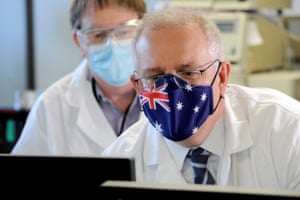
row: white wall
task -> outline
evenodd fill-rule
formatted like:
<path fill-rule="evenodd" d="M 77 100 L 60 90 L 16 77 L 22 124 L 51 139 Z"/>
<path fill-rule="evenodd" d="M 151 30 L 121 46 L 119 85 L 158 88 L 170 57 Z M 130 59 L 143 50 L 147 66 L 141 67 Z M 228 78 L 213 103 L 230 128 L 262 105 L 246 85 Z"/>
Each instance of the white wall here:
<path fill-rule="evenodd" d="M 71 26 L 69 22 L 69 9 L 71 0 L 53 0 L 49 1 L 39 0 L 33 0 L 34 20 L 34 52 L 35 56 L 34 60 L 35 64 L 35 85 L 37 90 L 42 91 L 59 78 L 70 72 L 74 69 L 81 59 L 79 51 L 72 40 Z M 0 85 L 0 106 L 13 106 L 14 91 L 21 90 L 26 89 L 27 74 L 26 45 L 26 16 L 25 18 L 26 6 L 26 0 L 0 0 L 0 63 L 1 70 L 0 75 L 1 84 Z"/>
<path fill-rule="evenodd" d="M 298 0 L 292 0 L 292 8 L 288 9 L 285 9 L 283 13 L 284 15 L 289 16 L 300 16 L 300 1 Z"/>
<path fill-rule="evenodd" d="M 25 12 L 25 0 L 0 0 L 0 66 L 0 106 L 10 105 L 13 99 L 13 94 L 15 90 L 21 90 L 25 88 L 26 82 L 26 59 L 25 55 L 26 51 Z"/>
<path fill-rule="evenodd" d="M 43 90 L 56 80 L 73 70 L 80 61 L 80 53 L 72 40 L 71 26 L 69 20 L 69 8 L 72 0 L 53 0 L 49 1 L 39 0 L 34 0 L 34 21 L 35 27 L 34 31 L 35 39 L 35 62 L 36 72 L 35 70 L 36 88 L 39 90 Z"/>

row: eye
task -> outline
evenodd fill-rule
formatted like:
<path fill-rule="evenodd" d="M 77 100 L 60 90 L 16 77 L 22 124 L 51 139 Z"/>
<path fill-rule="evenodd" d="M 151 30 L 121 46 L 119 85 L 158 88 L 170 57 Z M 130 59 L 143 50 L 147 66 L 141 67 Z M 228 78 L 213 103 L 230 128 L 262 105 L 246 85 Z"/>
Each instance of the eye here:
<path fill-rule="evenodd" d="M 139 79 L 143 85 L 143 87 L 150 87 L 150 85 L 155 83 L 158 79 L 159 79 L 164 75 L 150 75 L 146 76 L 142 77 L 144 78 Z"/>
<path fill-rule="evenodd" d="M 106 32 L 104 31 L 100 31 L 102 32 L 96 32 L 91 35 L 91 38 L 94 39 L 104 39 L 106 36 Z"/>
<path fill-rule="evenodd" d="M 192 71 L 185 71 L 177 72 L 178 75 L 184 79 L 188 79 L 186 80 L 192 79 L 196 79 L 200 77 L 201 76 L 201 72 L 196 70 Z"/>
<path fill-rule="evenodd" d="M 155 82 L 155 81 L 159 79 L 162 75 L 152 75 L 144 77 L 147 81 Z"/>
<path fill-rule="evenodd" d="M 116 32 L 114 32 L 115 36 L 119 39 L 126 39 L 130 38 L 134 35 L 136 28 L 132 26 L 123 26 L 121 27 L 114 31 Z"/>

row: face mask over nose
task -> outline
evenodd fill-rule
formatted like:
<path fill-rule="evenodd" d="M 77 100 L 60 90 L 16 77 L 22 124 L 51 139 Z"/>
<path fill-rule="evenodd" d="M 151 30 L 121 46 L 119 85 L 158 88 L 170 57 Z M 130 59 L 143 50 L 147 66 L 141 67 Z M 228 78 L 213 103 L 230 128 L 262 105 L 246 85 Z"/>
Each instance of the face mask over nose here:
<path fill-rule="evenodd" d="M 94 72 L 107 83 L 114 86 L 121 86 L 129 82 L 131 76 L 134 70 L 134 66 L 132 46 L 132 39 L 130 39 L 120 42 L 116 42 L 112 40 L 104 44 L 93 45 L 88 47 L 89 57 L 89 68 Z"/>
<path fill-rule="evenodd" d="M 159 132 L 165 137 L 174 141 L 180 141 L 185 139 L 194 134 L 215 110 L 213 107 L 213 90 L 212 86 L 192 85 L 176 76 L 171 74 L 167 74 L 156 81 L 152 84 L 151 84 L 149 88 L 144 88 L 139 96 L 141 105 L 144 112 L 149 121 L 156 129 Z"/>

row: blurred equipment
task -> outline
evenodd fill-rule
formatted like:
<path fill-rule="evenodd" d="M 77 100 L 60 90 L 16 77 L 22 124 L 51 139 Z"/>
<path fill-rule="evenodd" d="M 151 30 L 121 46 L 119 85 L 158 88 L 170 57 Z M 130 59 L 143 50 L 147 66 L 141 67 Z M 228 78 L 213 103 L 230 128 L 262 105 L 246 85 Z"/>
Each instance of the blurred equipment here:
<path fill-rule="evenodd" d="M 291 96 L 300 100 L 300 96 L 296 89 L 300 82 L 300 70 L 292 70 L 291 55 L 290 49 L 294 50 L 295 59 L 299 59 L 300 47 L 300 39 L 294 35 L 288 34 L 287 29 L 283 22 L 281 14 L 282 9 L 291 8 L 291 0 L 203 0 L 199 1 L 195 0 L 171 0 L 168 7 L 188 7 L 198 9 L 206 14 L 205 15 L 216 23 L 221 32 L 226 60 L 230 60 L 232 65 L 232 71 L 230 77 L 230 82 L 245 85 L 257 87 L 271 87 L 279 90 Z M 263 14 L 262 9 L 267 9 L 278 13 L 274 16 Z M 283 80 L 286 87 L 282 87 Z"/>
<path fill-rule="evenodd" d="M 13 106 L 15 110 L 25 110 L 29 111 L 30 110 L 37 99 L 39 97 L 40 93 L 39 91 L 31 90 L 25 90 L 21 91 L 15 91 L 14 96 L 14 104 Z"/>
<path fill-rule="evenodd" d="M 15 144 L 20 135 L 26 120 L 28 114 L 28 110 L 16 110 L 12 108 L 6 108 L 2 107 L 4 108 L 0 108 L 0 154 L 3 153 L 10 153 L 11 150 Z"/>
<path fill-rule="evenodd" d="M 287 68 L 286 61 L 286 54 L 287 44 L 283 29 L 270 20 L 257 13 L 247 12 L 210 12 L 208 16 L 211 19 L 215 21 L 221 32 L 224 45 L 225 58 L 230 60 L 232 64 L 231 82 L 246 85 L 248 85 L 248 78 L 251 73 L 266 72 L 264 71 L 283 68 Z"/>
<path fill-rule="evenodd" d="M 290 49 L 291 53 L 290 58 L 292 66 L 300 66 L 300 15 L 298 16 L 282 16 L 281 18 L 283 25 L 286 30 L 286 32 Z"/>
<path fill-rule="evenodd" d="M 202 8 L 217 10 L 254 10 L 266 8 L 279 9 L 290 8 L 291 6 L 291 0 L 200 0 L 170 0 L 169 3 L 171 7 L 186 7 L 199 8 L 204 9 Z"/>

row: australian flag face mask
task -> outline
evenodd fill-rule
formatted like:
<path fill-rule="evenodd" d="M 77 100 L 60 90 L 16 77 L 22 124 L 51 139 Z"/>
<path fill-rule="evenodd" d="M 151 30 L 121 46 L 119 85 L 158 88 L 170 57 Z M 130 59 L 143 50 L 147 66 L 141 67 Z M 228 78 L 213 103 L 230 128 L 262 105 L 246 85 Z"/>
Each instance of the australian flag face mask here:
<path fill-rule="evenodd" d="M 144 88 L 139 96 L 141 105 L 144 112 L 149 121 L 156 129 L 160 133 L 167 138 L 174 141 L 180 141 L 185 139 L 194 134 L 214 111 L 213 106 L 213 90 L 211 86 L 192 85 L 176 76 L 171 74 L 167 74 L 160 78 L 153 84 L 151 84 L 149 88 Z"/>

